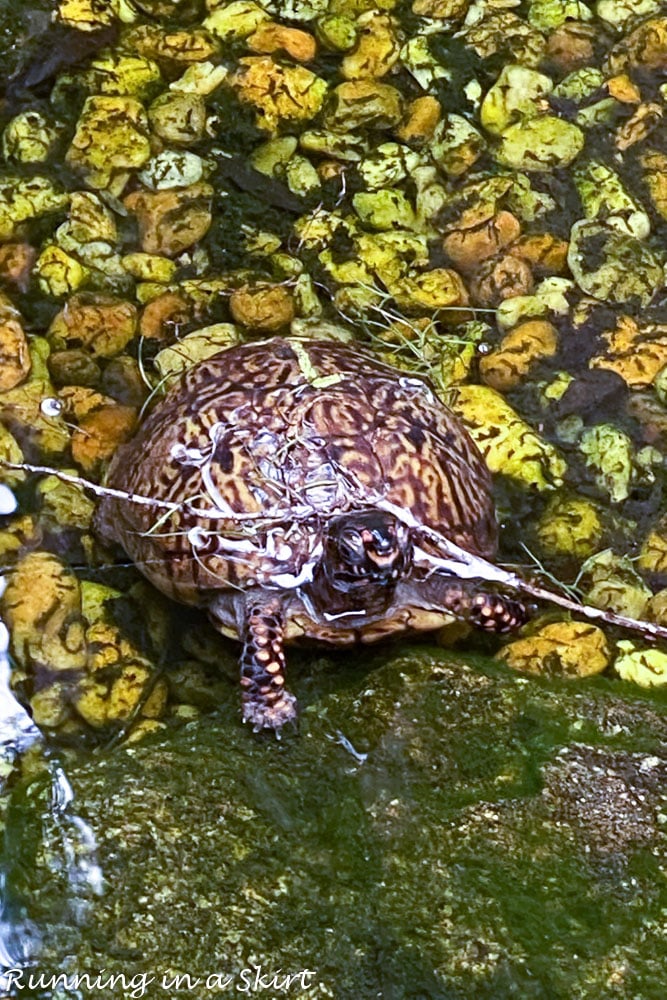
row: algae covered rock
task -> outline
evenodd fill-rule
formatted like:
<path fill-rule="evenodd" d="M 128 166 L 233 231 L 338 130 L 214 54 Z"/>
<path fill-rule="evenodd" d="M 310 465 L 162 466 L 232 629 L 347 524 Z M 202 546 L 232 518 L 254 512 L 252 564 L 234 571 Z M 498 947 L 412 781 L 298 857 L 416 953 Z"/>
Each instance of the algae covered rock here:
<path fill-rule="evenodd" d="M 178 190 L 170 189 L 155 191 L 135 191 L 125 198 L 125 206 L 136 214 L 139 224 L 142 250 L 147 253 L 168 256 L 175 256 L 193 245 L 207 233 L 212 223 L 211 206 L 213 188 L 206 183 L 200 182 Z"/>
<path fill-rule="evenodd" d="M 571 229 L 568 262 L 575 281 L 584 292 L 596 298 L 618 304 L 634 299 L 643 306 L 648 305 L 658 289 L 664 285 L 663 266 L 654 251 L 635 237 L 624 234 L 614 226 L 591 221 L 578 221 Z"/>
<path fill-rule="evenodd" d="M 6 160 L 18 163 L 37 163 L 47 161 L 54 150 L 62 132 L 60 128 L 37 110 L 22 112 L 9 121 L 2 132 L 2 150 Z"/>
<path fill-rule="evenodd" d="M 178 147 L 188 147 L 203 138 L 206 126 L 206 106 L 202 97 L 196 93 L 180 91 L 171 91 L 156 98 L 148 108 L 148 117 L 153 132 L 165 142 Z"/>
<path fill-rule="evenodd" d="M 500 144 L 495 155 L 500 165 L 529 172 L 550 170 L 565 167 L 572 163 L 581 152 L 584 145 L 584 135 L 580 128 L 572 123 L 552 115 L 544 115 L 524 120 L 509 126 L 502 132 Z"/>
<path fill-rule="evenodd" d="M 505 335 L 497 348 L 480 359 L 480 375 L 486 384 L 501 392 L 508 390 L 519 384 L 537 363 L 555 354 L 558 342 L 557 332 L 554 325 L 545 320 L 529 320 L 519 324 Z"/>
<path fill-rule="evenodd" d="M 13 307 L 0 303 L 0 393 L 13 388 L 23 382 L 31 372 L 31 361 L 27 339 L 23 327 L 20 314 Z"/>
<path fill-rule="evenodd" d="M 124 187 L 125 172 L 137 169 L 144 165 L 150 156 L 150 145 L 148 137 L 148 118 L 142 104 L 134 98 L 122 96 L 94 96 L 87 98 L 78 121 L 76 131 L 67 154 L 67 161 L 72 167 L 81 169 L 90 185 L 95 188 L 107 188 L 119 173 Z"/>
<path fill-rule="evenodd" d="M 60 189 L 56 183 L 44 176 L 23 177 L 18 175 L 6 174 L 0 178 L 0 239 L 9 240 L 15 237 L 20 231 L 23 224 L 29 221 L 65 209 L 69 202 L 71 196 Z"/>
<path fill-rule="evenodd" d="M 464 421 L 492 472 L 500 472 L 527 487 L 540 491 L 551 489 L 561 484 L 566 464 L 554 447 L 540 437 L 511 407 L 495 390 L 488 386 L 459 386 L 451 403 L 453 409 Z"/>
<path fill-rule="evenodd" d="M 52 346 L 72 348 L 82 346 L 94 357 L 109 358 L 119 354 L 133 338 L 137 329 L 137 311 L 135 306 L 125 300 L 99 295 L 85 294 L 71 297 L 64 308 L 56 314 L 49 328 L 47 335 Z"/>
<path fill-rule="evenodd" d="M 644 646 L 635 642 L 627 640 L 623 640 L 617 643 L 619 654 L 614 661 L 614 671 L 624 680 L 629 681 L 645 688 L 654 687 L 661 687 L 667 683 L 667 654 L 663 650 Z"/>
<path fill-rule="evenodd" d="M 539 519 L 535 530 L 540 552 L 548 558 L 569 557 L 581 559 L 591 556 L 599 548 L 603 533 L 603 525 L 598 507 L 585 497 L 562 495 L 556 495 L 549 502 Z"/>
<path fill-rule="evenodd" d="M 366 80 L 356 80 L 340 84 L 331 91 L 325 111 L 325 122 L 329 128 L 338 131 L 366 126 L 380 128 L 400 123 L 402 115 L 402 99 L 399 91 L 389 84 Z"/>
<path fill-rule="evenodd" d="M 607 493 L 612 504 L 625 500 L 629 495 L 633 469 L 633 446 L 630 437 L 612 424 L 599 424 L 585 430 L 580 438 L 579 449 L 585 457 L 586 466 L 592 471 L 599 488 Z"/>
<path fill-rule="evenodd" d="M 587 677 L 603 672 L 611 663 L 611 653 L 603 631 L 596 626 L 586 623 L 570 621 L 553 622 L 539 628 L 529 636 L 510 642 L 497 656 L 512 668 L 520 672 L 555 677 Z"/>
<path fill-rule="evenodd" d="M 553 83 L 550 77 L 522 65 L 516 64 L 504 66 L 496 82 L 487 93 L 480 108 L 480 118 L 482 126 L 490 133 L 501 136 L 512 124 L 538 115 L 540 111 L 540 101 L 553 89 Z"/>
<path fill-rule="evenodd" d="M 645 239 L 650 233 L 650 222 L 648 214 L 639 202 L 631 197 L 623 185 L 619 176 L 605 164 L 589 160 L 586 164 L 578 165 L 574 170 L 575 181 L 587 218 L 593 220 L 598 219 L 639 240 Z"/>
<path fill-rule="evenodd" d="M 255 330 L 268 333 L 276 331 L 289 324 L 295 315 L 294 299 L 289 290 L 283 285 L 273 285 L 259 283 L 252 285 L 244 285 L 234 291 L 230 298 L 230 311 L 233 318 L 237 323 Z"/>
<path fill-rule="evenodd" d="M 594 606 L 636 619 L 641 619 L 645 617 L 652 593 L 635 569 L 629 559 L 617 555 L 609 548 L 584 561 L 580 571 L 580 580 L 586 602 Z"/>
<path fill-rule="evenodd" d="M 169 380 L 181 374 L 190 366 L 240 342 L 240 334 L 238 328 L 232 324 L 223 323 L 191 332 L 174 345 L 162 349 L 156 356 L 154 361 L 155 367 L 163 379 Z"/>
<path fill-rule="evenodd" d="M 658 381 L 667 361 L 667 327 L 661 324 L 652 324 L 639 321 L 626 314 L 619 314 L 613 329 L 602 333 L 602 341 L 605 346 L 604 352 L 591 358 L 589 364 L 591 368 L 609 370 L 617 373 L 630 388 L 639 389 L 654 384 L 660 393 Z"/>
<path fill-rule="evenodd" d="M 240 60 L 238 69 L 230 75 L 227 82 L 237 94 L 241 101 L 252 106 L 256 111 L 259 125 L 269 131 L 274 131 L 282 120 L 307 121 L 315 116 L 321 107 L 327 92 L 327 83 L 305 67 L 282 65 L 268 56 L 250 56 Z"/>

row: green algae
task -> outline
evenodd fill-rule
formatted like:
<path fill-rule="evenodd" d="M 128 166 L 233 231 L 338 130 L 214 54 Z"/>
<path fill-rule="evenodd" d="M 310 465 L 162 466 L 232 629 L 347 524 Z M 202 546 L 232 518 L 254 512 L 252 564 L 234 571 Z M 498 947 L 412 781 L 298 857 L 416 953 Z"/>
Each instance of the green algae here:
<path fill-rule="evenodd" d="M 8 817 L 6 855 L 13 896 L 50 926 L 37 967 L 155 977 L 143 994 L 150 999 L 166 996 L 161 976 L 179 973 L 201 980 L 188 994 L 202 999 L 216 993 L 205 986 L 207 975 L 225 973 L 239 989 L 253 963 L 268 974 L 313 970 L 308 989 L 263 990 L 257 995 L 352 998 L 563 998 L 652 997 L 667 950 L 661 933 L 667 848 L 661 828 L 665 763 L 658 757 L 667 729 L 657 701 L 619 697 L 607 682 L 526 682 L 481 657 L 471 661 L 428 646 L 370 656 L 363 666 L 323 660 L 293 683 L 304 706 L 299 737 L 253 738 L 238 726 L 232 688 L 217 714 L 126 748 L 70 763 L 68 771 L 80 812 L 96 836 L 106 887 L 73 943 L 71 926 L 58 927 L 50 851 L 57 853 L 57 839 L 28 818 L 44 812 L 43 781 L 16 787 Z"/>

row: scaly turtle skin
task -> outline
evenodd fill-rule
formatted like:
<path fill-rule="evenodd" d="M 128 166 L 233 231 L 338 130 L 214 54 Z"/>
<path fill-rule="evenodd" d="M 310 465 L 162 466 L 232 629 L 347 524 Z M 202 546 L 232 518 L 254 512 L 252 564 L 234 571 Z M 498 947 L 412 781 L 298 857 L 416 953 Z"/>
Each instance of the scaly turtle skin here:
<path fill-rule="evenodd" d="M 159 508 L 108 497 L 102 502 L 97 523 L 102 536 L 120 543 L 145 575 L 163 592 L 181 602 L 205 607 L 219 631 L 242 639 L 241 676 L 244 719 L 256 728 L 279 729 L 296 715 L 295 699 L 285 688 L 283 642 L 306 637 L 337 644 L 375 641 L 398 631 L 435 629 L 456 615 L 489 630 L 506 631 L 525 620 L 523 605 L 504 596 L 488 594 L 428 565 L 429 543 L 415 537 L 415 522 L 438 533 L 474 555 L 493 559 L 497 535 L 489 473 L 470 436 L 424 380 L 393 369 L 360 350 L 336 343 L 275 338 L 228 349 L 192 367 L 152 412 L 132 441 L 120 449 L 109 468 L 107 486 L 161 502 Z"/>

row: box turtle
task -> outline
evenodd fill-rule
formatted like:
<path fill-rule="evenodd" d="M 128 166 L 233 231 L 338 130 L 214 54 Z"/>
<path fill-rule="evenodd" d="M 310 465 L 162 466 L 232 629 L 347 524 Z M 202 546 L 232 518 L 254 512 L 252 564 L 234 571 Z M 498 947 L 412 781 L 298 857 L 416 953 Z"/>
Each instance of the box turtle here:
<path fill-rule="evenodd" d="M 241 640 L 242 717 L 256 729 L 279 729 L 296 716 L 295 697 L 285 688 L 283 643 L 304 637 L 336 644 L 376 641 L 399 631 L 435 629 L 456 616 L 488 630 L 506 631 L 525 620 L 523 604 L 444 571 L 428 538 L 435 532 L 474 555 L 489 559 L 495 555 L 497 534 L 489 473 L 473 442 L 457 418 L 436 397 L 427 381 L 385 365 L 357 347 L 322 341 L 275 338 L 234 347 L 192 366 L 154 409 L 131 441 L 119 449 L 108 470 L 107 488 L 155 500 L 155 505 L 110 495 L 101 502 L 96 524 L 103 537 L 120 543 L 141 570 L 161 591 L 181 602 L 205 607 L 216 629 Z"/>

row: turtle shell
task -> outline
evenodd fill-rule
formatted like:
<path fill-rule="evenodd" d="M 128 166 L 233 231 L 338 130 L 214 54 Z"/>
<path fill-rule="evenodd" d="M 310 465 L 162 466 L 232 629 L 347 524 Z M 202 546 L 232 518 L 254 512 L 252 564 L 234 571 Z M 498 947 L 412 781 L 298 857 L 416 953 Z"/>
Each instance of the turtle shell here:
<path fill-rule="evenodd" d="M 323 528 L 331 516 L 387 501 L 474 554 L 493 559 L 496 546 L 496 528 L 489 473 L 473 442 L 457 418 L 437 398 L 427 380 L 391 368 L 360 349 L 336 343 L 279 338 L 233 347 L 193 366 L 154 409 L 131 441 L 117 452 L 108 472 L 107 487 L 156 500 L 157 507 L 110 497 L 102 502 L 97 521 L 102 534 L 120 543 L 159 589 L 183 603 L 206 605 L 220 592 L 245 590 L 254 586 L 294 589 L 308 576 L 321 553 Z"/>

